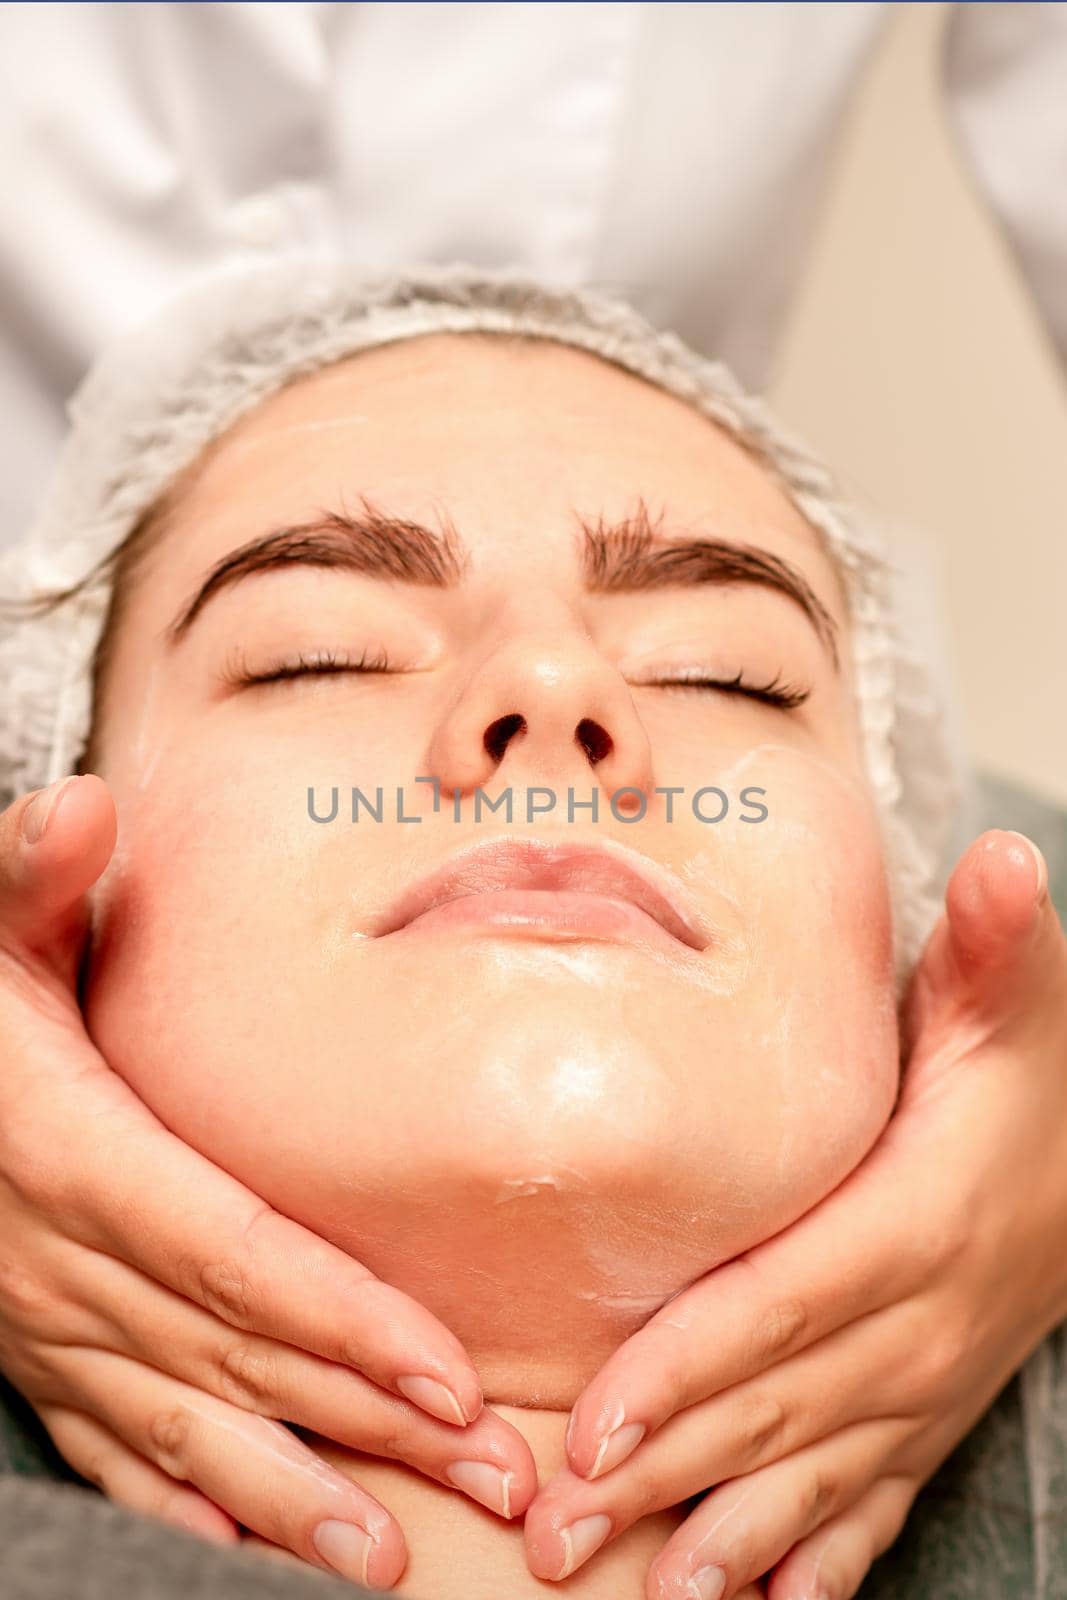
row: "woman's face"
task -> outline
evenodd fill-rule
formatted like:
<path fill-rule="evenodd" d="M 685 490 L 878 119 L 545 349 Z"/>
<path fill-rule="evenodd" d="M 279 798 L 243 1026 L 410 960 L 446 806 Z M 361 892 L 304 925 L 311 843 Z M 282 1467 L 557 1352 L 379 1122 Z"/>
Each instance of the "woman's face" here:
<path fill-rule="evenodd" d="M 489 1399 L 564 1407 L 615 1345 L 685 1283 L 784 1226 L 835 1186 L 870 1147 L 891 1111 L 898 1068 L 887 889 L 853 700 L 844 598 L 834 569 L 800 512 L 740 445 L 681 402 L 591 356 L 558 346 L 437 335 L 381 348 L 292 384 L 238 423 L 204 459 L 140 573 L 119 630 L 100 717 L 99 764 L 120 809 L 120 848 L 98 890 L 85 1008 L 104 1054 L 165 1123 L 283 1211 L 311 1226 L 442 1315 L 478 1362 Z M 473 811 L 476 787 L 495 802 L 510 788 L 514 810 Z M 382 808 L 352 821 L 352 787 Z M 247 560 L 232 553 L 280 533 Z"/>

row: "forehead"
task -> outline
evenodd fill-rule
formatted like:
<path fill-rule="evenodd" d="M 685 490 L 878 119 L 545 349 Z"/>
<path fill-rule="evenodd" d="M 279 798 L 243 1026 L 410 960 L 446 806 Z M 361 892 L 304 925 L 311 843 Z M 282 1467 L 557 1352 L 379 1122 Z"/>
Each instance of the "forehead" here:
<path fill-rule="evenodd" d="M 291 383 L 262 402 L 210 447 L 173 498 L 175 514 L 194 533 L 195 550 L 183 539 L 189 557 L 208 560 L 267 526 L 366 494 L 398 514 L 427 521 L 443 510 L 460 531 L 478 564 L 497 558 L 548 565 L 567 559 L 574 547 L 575 514 L 622 519 L 638 495 L 688 530 L 756 544 L 803 566 L 843 617 L 845 607 L 837 571 L 813 529 L 766 467 L 726 431 L 674 396 L 594 355 L 544 339 L 444 334 L 404 340 L 350 357 Z"/>

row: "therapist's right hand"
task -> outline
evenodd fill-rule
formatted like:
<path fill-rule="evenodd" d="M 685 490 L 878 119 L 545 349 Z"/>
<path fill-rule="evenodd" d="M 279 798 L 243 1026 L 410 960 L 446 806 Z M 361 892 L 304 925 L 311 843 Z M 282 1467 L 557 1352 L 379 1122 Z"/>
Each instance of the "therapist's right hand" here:
<path fill-rule="evenodd" d="M 423 1307 L 257 1197 L 167 1131 L 103 1059 L 87 1036 L 77 999 L 77 979 L 88 919 L 85 895 L 112 857 L 116 836 L 115 806 L 104 780 L 88 774 L 21 797 L 0 815 L 0 1370 L 34 1407 L 66 1462 L 115 1501 L 224 1544 L 238 1541 L 240 1525 L 312 1563 L 379 1588 L 395 1584 L 407 1561 L 404 1536 L 388 1509 L 316 1455 L 281 1419 L 368 1453 L 397 1459 L 499 1511 L 521 1516 L 537 1489 L 536 1467 L 523 1436 L 483 1404 L 476 1372 L 456 1338 Z"/>

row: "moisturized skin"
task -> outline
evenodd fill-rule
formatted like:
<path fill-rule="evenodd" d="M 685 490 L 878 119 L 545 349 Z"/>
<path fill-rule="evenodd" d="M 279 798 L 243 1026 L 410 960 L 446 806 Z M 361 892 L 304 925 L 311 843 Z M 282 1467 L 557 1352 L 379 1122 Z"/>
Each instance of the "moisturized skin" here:
<path fill-rule="evenodd" d="M 852 696 L 845 603 L 834 567 L 787 496 L 742 447 L 681 402 L 594 357 L 563 347 L 440 335 L 378 349 L 290 385 L 241 420 L 204 456 L 138 577 L 102 698 L 97 764 L 119 805 L 119 849 L 96 894 L 85 1015 L 102 1053 L 171 1129 L 263 1196 L 423 1302 L 458 1334 L 479 1370 L 486 1397 L 527 1435 L 545 1477 L 560 1463 L 566 1411 L 610 1352 L 685 1284 L 783 1227 L 830 1191 L 871 1147 L 892 1110 L 898 1062 L 887 888 Z M 336 1452 L 403 1521 L 412 1557 L 398 1592 L 438 1596 L 540 1592 L 521 1558 L 521 1532 L 404 1466 Z M 166 632 L 217 562 L 267 532 L 364 507 L 455 534 L 463 574 L 448 588 L 291 561 L 217 587 L 174 642 Z M 767 582 L 691 583 L 598 593 L 584 575 L 582 526 L 631 524 L 645 505 L 651 543 L 719 540 L 760 550 L 801 575 L 817 616 Z M 555 893 L 519 860 L 510 900 L 476 851 L 528 839 L 551 879 L 556 847 L 604 846 L 653 874 L 693 934 L 686 943 L 619 894 Z M 648 1562 L 685 1511 L 640 1523 L 565 1585 L 583 1596 L 639 1597 Z M 462 890 L 498 895 L 383 932 L 414 883 L 473 848 Z M 698 821 L 689 797 L 709 784 L 723 788 L 731 807 L 721 823 Z M 351 786 L 384 791 L 384 821 L 350 820 Z M 612 815 L 608 797 L 629 785 L 650 795 L 643 819 Z M 475 785 L 494 798 L 511 785 L 516 814 L 472 814 Z M 527 787 L 554 789 L 557 810 L 526 822 Z M 761 788 L 766 820 L 742 823 L 741 788 Z M 309 819 L 308 786 L 323 816 L 340 789 L 335 821 Z M 566 818 L 567 789 L 600 805 Z M 669 818 L 655 786 L 682 788 Z M 254 684 L 244 677 L 319 668 Z"/>

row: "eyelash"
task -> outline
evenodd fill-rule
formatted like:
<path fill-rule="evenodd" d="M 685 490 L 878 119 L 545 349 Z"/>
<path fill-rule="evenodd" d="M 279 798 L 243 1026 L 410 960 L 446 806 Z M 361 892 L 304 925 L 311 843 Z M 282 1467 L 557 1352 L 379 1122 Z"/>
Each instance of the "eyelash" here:
<path fill-rule="evenodd" d="M 648 680 L 639 686 L 721 691 L 737 693 L 783 710 L 793 710 L 806 702 L 812 691 L 793 687 L 782 681 L 779 672 L 767 683 L 761 685 L 746 682 L 740 670 L 732 679 L 717 678 L 695 671 L 672 678 Z"/>
<path fill-rule="evenodd" d="M 261 672 L 250 672 L 242 652 L 227 667 L 224 676 L 227 686 L 234 689 L 290 681 L 300 677 L 347 674 L 378 675 L 390 672 L 390 659 L 384 651 L 362 652 L 358 659 L 327 649 L 309 656 L 299 652 L 295 659 L 281 662 Z M 746 683 L 740 671 L 731 679 L 714 678 L 695 672 L 674 678 L 647 680 L 638 687 L 675 688 L 736 693 L 783 710 L 794 710 L 809 698 L 810 690 L 794 688 L 783 682 L 779 673 L 768 683 L 762 685 Z"/>
<path fill-rule="evenodd" d="M 371 675 L 387 673 L 390 669 L 390 661 L 385 652 L 362 652 L 358 659 L 327 649 L 306 657 L 301 651 L 294 659 L 281 661 L 261 672 L 248 671 L 246 659 L 241 651 L 228 664 L 223 674 L 226 685 L 233 689 L 287 681 L 306 676 L 325 676 L 345 673 Z"/>

